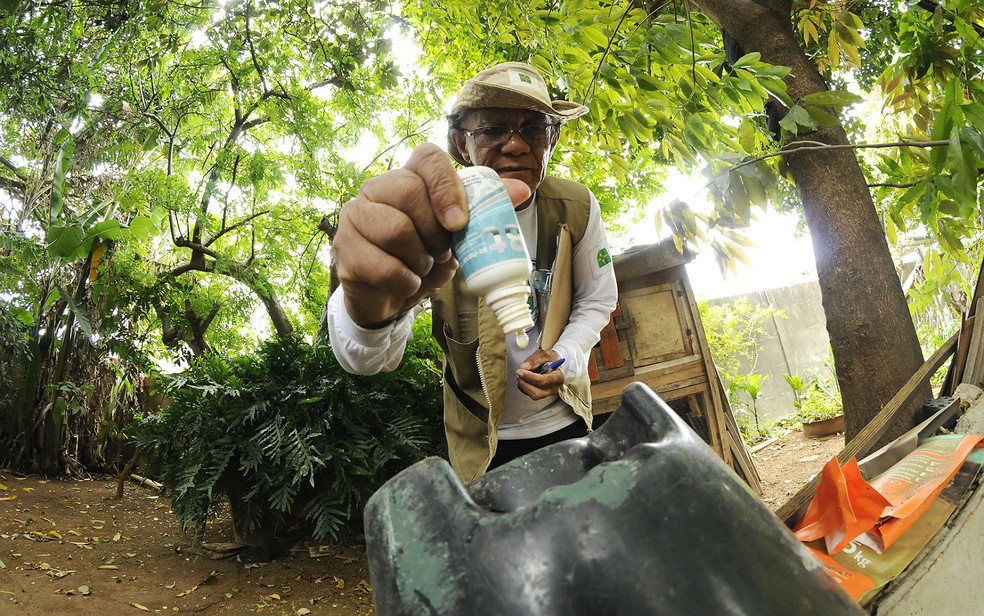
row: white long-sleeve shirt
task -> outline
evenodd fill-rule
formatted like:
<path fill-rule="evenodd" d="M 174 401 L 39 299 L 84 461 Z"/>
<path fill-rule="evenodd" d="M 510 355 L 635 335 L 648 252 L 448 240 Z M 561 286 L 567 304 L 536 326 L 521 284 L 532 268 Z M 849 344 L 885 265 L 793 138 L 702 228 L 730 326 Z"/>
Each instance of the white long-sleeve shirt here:
<path fill-rule="evenodd" d="M 584 235 L 572 250 L 572 308 L 568 324 L 552 349 L 566 359 L 561 369 L 569 380 L 587 373 L 590 350 L 600 340 L 600 332 L 608 322 L 617 302 L 617 287 L 611 262 L 608 241 L 601 219 L 599 204 L 592 193 L 588 221 Z M 412 334 L 412 322 L 422 309 L 417 308 L 389 326 L 372 330 L 361 327 L 352 320 L 345 308 L 343 291 L 340 286 L 329 300 L 328 311 L 329 337 L 334 354 L 344 369 L 355 374 L 372 374 L 395 369 L 401 361 L 407 344 Z M 504 414 L 499 423 L 499 439 L 533 438 L 553 432 L 578 420 L 572 410 L 556 396 L 534 401 L 518 390 L 514 372 L 539 344 L 540 333 L 538 322 L 529 333 L 532 348 L 518 349 L 512 336 L 506 336 L 508 377 Z M 536 255 L 536 202 L 517 212 L 529 254 Z"/>

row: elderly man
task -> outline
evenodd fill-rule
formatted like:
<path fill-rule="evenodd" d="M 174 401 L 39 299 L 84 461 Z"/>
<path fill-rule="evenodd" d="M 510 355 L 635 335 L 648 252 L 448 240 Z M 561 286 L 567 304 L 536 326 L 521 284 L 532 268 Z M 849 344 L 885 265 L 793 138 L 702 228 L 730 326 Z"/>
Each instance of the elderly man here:
<path fill-rule="evenodd" d="M 444 352 L 444 417 L 451 465 L 466 482 L 497 466 L 545 445 L 585 435 L 592 427 L 587 358 L 616 303 L 617 289 L 598 203 L 589 190 L 580 184 L 546 176 L 546 167 L 564 122 L 588 112 L 583 105 L 550 99 L 544 80 L 534 68 L 520 63 L 503 63 L 481 72 L 462 86 L 448 117 L 448 153 L 458 164 L 492 167 L 507 184 L 533 264 L 534 327 L 527 333 L 537 350 L 520 349 L 498 326 L 488 307 L 467 289 L 450 252 L 451 232 L 465 227 L 468 216 L 463 187 L 445 153 L 429 143 L 415 149 L 405 166 L 366 181 L 357 197 L 343 207 L 333 247 L 341 285 L 328 304 L 330 341 L 335 355 L 347 371 L 364 374 L 394 369 L 401 361 L 421 300 L 431 297 L 434 335 Z M 564 357 L 562 367 L 544 374 L 537 368 Z"/>

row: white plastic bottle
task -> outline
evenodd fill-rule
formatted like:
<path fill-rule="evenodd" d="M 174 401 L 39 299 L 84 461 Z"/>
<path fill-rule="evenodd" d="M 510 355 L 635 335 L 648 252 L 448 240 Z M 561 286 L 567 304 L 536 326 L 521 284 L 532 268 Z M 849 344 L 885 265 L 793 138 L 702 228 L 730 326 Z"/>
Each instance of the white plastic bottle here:
<path fill-rule="evenodd" d="M 525 348 L 529 342 L 526 331 L 534 325 L 529 308 L 530 289 L 528 282 L 532 269 L 530 259 L 511 200 L 504 185 L 496 172 L 488 167 L 475 166 L 461 169 L 458 173 L 465 187 L 469 208 L 469 221 L 467 226 L 454 234 L 452 250 L 459 263 L 469 289 L 485 299 L 494 312 L 505 334 L 515 333 L 518 348 Z"/>

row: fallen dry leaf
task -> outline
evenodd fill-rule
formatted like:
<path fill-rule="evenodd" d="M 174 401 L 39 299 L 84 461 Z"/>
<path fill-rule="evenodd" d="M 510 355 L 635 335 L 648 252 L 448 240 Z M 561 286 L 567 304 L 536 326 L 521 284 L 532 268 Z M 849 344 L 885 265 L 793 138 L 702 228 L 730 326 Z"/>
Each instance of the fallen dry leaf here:
<path fill-rule="evenodd" d="M 345 580 L 336 576 L 332 576 L 335 581 L 337 589 L 344 589 L 345 587 Z"/>
<path fill-rule="evenodd" d="M 102 565 L 97 567 L 97 569 L 104 570 L 117 570 L 120 568 L 116 565 Z"/>
<path fill-rule="evenodd" d="M 144 606 L 138 603 L 131 603 L 130 605 L 138 609 L 143 611 L 150 612 L 151 610 Z"/>
<path fill-rule="evenodd" d="M 59 540 L 63 540 L 63 536 L 61 534 L 54 530 L 49 530 L 48 535 L 55 538 Z"/>
<path fill-rule="evenodd" d="M 29 494 L 36 490 L 32 487 L 23 487 L 20 489 L 24 492 Z"/>
<path fill-rule="evenodd" d="M 198 589 L 199 585 L 196 585 L 184 591 L 175 596 L 181 598 L 182 597 L 187 595 L 193 592 Z"/>
<path fill-rule="evenodd" d="M 9 496 L 0 497 L 0 501 L 11 501 L 16 499 L 18 497 L 15 495 L 7 495 Z"/>

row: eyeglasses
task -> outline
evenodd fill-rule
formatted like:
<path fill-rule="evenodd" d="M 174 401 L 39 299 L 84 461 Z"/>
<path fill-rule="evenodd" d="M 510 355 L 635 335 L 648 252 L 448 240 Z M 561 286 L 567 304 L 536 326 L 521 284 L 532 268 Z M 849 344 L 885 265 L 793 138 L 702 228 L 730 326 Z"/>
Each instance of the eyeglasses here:
<path fill-rule="evenodd" d="M 553 134 L 556 125 L 550 124 L 528 124 L 517 128 L 510 128 L 502 126 L 483 126 L 470 131 L 462 129 L 465 134 L 473 138 L 476 146 L 480 148 L 490 148 L 502 146 L 507 143 L 514 133 L 519 133 L 529 146 L 536 147 L 546 145 Z"/>

